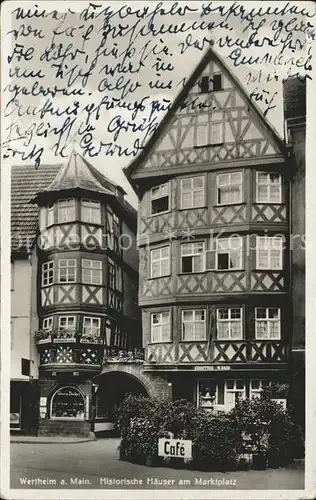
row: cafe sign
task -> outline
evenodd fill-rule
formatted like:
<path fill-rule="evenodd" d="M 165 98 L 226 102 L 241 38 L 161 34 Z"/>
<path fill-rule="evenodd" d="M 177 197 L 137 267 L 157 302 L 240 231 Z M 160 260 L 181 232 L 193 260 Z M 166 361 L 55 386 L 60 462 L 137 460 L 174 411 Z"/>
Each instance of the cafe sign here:
<path fill-rule="evenodd" d="M 175 439 L 161 438 L 158 441 L 158 456 L 165 457 L 190 458 L 192 458 L 192 440 Z"/>

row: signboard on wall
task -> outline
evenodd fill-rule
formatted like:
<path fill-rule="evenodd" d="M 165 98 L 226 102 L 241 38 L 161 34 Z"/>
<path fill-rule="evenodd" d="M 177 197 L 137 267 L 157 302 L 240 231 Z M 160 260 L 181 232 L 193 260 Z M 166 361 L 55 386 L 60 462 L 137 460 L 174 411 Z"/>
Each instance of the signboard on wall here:
<path fill-rule="evenodd" d="M 15 428 L 20 428 L 20 413 L 18 412 L 11 412 L 10 415 L 10 427 Z"/>
<path fill-rule="evenodd" d="M 56 391 L 52 398 L 51 409 L 51 418 L 68 418 L 85 419 L 85 400 L 82 394 L 79 389 L 74 386 L 66 386 L 62 387 Z"/>

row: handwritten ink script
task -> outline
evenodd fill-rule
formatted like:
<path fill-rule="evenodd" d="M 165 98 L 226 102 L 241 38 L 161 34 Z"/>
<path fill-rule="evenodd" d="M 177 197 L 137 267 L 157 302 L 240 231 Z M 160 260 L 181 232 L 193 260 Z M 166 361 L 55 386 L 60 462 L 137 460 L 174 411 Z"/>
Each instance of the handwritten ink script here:
<path fill-rule="evenodd" d="M 311 46 L 315 41 L 314 13 L 308 11 L 305 3 L 258 3 L 255 9 L 252 2 L 190 2 L 131 2 L 129 6 L 114 2 L 80 3 L 81 12 L 74 11 L 72 2 L 59 2 L 58 9 L 48 2 L 26 3 L 13 2 L 6 3 L 7 30 L 3 35 L 7 68 L 3 107 L 5 130 L 2 146 L 4 158 L 15 158 L 21 161 L 34 161 L 38 167 L 48 149 L 58 158 L 68 157 L 70 145 L 75 138 L 81 153 L 90 157 L 101 155 L 120 157 L 135 157 L 157 128 L 162 116 L 169 108 L 199 60 L 214 40 L 213 47 L 245 85 L 251 86 L 250 97 L 260 104 L 265 116 L 277 106 L 278 92 L 269 90 L 271 81 L 282 81 L 292 75 L 302 79 L 311 78 L 312 64 Z M 182 108 L 197 112 L 202 104 L 196 99 L 182 103 Z"/>

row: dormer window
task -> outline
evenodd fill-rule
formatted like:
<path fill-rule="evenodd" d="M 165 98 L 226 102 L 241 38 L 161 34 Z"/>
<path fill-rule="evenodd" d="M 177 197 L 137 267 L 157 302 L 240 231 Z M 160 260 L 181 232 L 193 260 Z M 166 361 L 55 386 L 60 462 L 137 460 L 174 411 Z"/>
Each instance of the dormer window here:
<path fill-rule="evenodd" d="M 58 217 L 58 223 L 62 223 L 72 221 L 75 219 L 75 200 L 73 199 L 68 199 L 64 200 L 59 200 L 58 203 L 58 211 L 57 209 Z"/>
<path fill-rule="evenodd" d="M 219 73 L 215 74 L 212 75 L 214 76 L 203 76 L 200 81 L 199 84 L 201 93 L 208 93 L 214 91 L 218 91 L 222 90 L 222 75 Z"/>
<path fill-rule="evenodd" d="M 151 215 L 161 214 L 169 211 L 170 207 L 170 187 L 169 183 L 165 183 L 155 187 L 151 189 L 151 199 L 150 201 Z"/>

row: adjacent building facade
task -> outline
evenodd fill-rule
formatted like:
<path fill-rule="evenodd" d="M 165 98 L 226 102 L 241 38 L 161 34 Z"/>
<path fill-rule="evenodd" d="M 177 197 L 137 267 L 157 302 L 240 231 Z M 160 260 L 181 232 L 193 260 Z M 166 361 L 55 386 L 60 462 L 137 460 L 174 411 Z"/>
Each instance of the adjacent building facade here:
<path fill-rule="evenodd" d="M 108 420 L 109 392 L 97 391 L 99 385 L 92 383 L 107 360 L 126 354 L 133 358 L 138 352 L 141 358 L 141 328 L 137 302 L 138 272 L 138 259 L 135 242 L 136 234 L 136 212 L 124 199 L 124 191 L 99 173 L 74 151 L 65 166 L 42 166 L 37 170 L 32 167 L 14 167 L 12 177 L 12 236 L 12 338 L 11 428 L 42 434 L 70 433 L 88 435 L 98 423 Z"/>
<path fill-rule="evenodd" d="M 143 371 L 152 376 L 165 376 L 172 389 L 172 397 L 188 399 L 201 408 L 227 411 L 235 405 L 237 399 L 259 395 L 265 386 L 270 386 L 276 399 L 286 406 L 289 394 L 291 349 L 304 339 L 304 305 L 302 292 L 294 291 L 304 283 L 303 268 L 304 255 L 299 249 L 292 251 L 291 236 L 294 226 L 298 226 L 304 208 L 302 186 L 305 166 L 303 156 L 304 143 L 302 122 L 298 130 L 288 121 L 295 144 L 293 149 L 281 139 L 249 97 L 239 82 L 211 48 L 196 69 L 140 155 L 125 171 L 139 198 L 138 228 L 139 262 L 139 302 L 142 312 L 143 340 L 146 356 Z M 293 335 L 293 327 L 301 332 Z"/>

